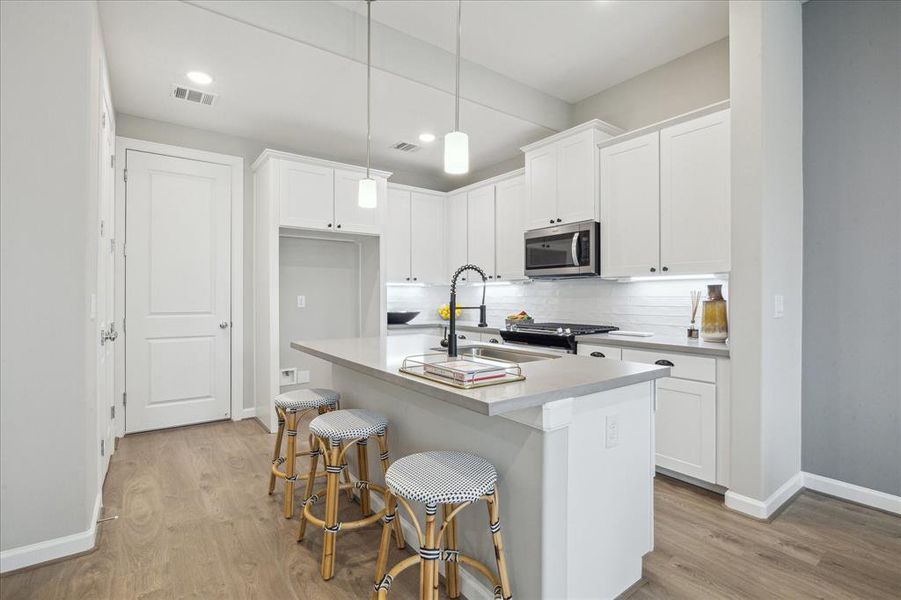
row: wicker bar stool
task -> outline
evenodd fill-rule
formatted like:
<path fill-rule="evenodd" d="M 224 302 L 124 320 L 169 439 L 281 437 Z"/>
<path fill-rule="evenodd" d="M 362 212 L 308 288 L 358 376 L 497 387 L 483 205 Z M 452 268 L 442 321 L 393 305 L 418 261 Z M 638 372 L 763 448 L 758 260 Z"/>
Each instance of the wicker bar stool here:
<path fill-rule="evenodd" d="M 278 425 L 269 483 L 269 494 L 273 494 L 277 477 L 285 480 L 284 495 L 284 518 L 292 518 L 294 511 L 294 486 L 298 479 L 295 468 L 296 457 L 307 456 L 316 459 L 319 453 L 318 445 L 314 446 L 311 438 L 310 451 L 296 453 L 296 443 L 297 427 L 302 417 L 313 411 L 320 413 L 337 409 L 341 394 L 329 389 L 315 388 L 289 391 L 276 397 L 274 403 L 278 418 Z M 287 456 L 281 456 L 283 437 L 287 434 Z M 278 469 L 285 463 L 285 471 Z M 300 479 L 305 479 L 309 475 L 302 475 Z"/>
<path fill-rule="evenodd" d="M 392 522 L 386 516 L 386 509 L 373 513 L 370 507 L 370 490 L 380 493 L 387 499 L 387 491 L 382 487 L 370 482 L 367 452 L 368 438 L 376 436 L 380 452 L 379 458 L 384 475 L 389 467 L 389 454 L 387 442 L 388 421 L 385 417 L 373 411 L 358 409 L 349 409 L 324 413 L 314 418 L 310 425 L 311 434 L 315 437 L 326 466 L 326 489 L 313 492 L 318 459 L 311 456 L 298 535 L 298 543 L 304 539 L 307 522 L 322 528 L 324 533 L 321 575 L 324 580 L 329 580 L 334 576 L 336 548 L 336 537 L 339 530 L 353 530 L 373 524 L 382 518 L 389 533 L 393 529 L 398 548 L 404 548 L 405 544 L 399 521 Z M 359 489 L 362 519 L 346 522 L 338 522 L 338 505 L 340 490 L 345 489 L 352 491 L 353 487 Z M 351 446 L 357 446 L 358 480 L 355 484 L 339 484 L 339 474 L 347 475 L 345 456 Z M 320 519 L 312 514 L 312 506 L 323 498 L 325 502 L 325 519 Z"/>
<path fill-rule="evenodd" d="M 385 600 L 393 580 L 404 570 L 416 564 L 420 565 L 420 600 L 437 600 L 439 582 L 438 561 L 445 561 L 447 565 L 445 576 L 447 593 L 450 598 L 459 598 L 459 563 L 470 566 L 488 579 L 493 587 L 496 599 L 508 600 L 512 598 L 500 528 L 496 468 L 484 459 L 469 453 L 453 451 L 429 451 L 408 456 L 400 459 L 390 466 L 386 475 L 386 485 L 388 489 L 387 508 L 376 567 L 375 583 L 372 598 Z M 455 518 L 462 509 L 479 500 L 485 500 L 488 508 L 489 524 L 495 551 L 497 576 L 488 566 L 460 552 L 457 547 Z M 400 561 L 386 572 L 390 535 L 389 523 L 394 520 L 398 501 L 404 509 L 417 529 L 419 540 L 419 554 Z M 425 531 L 422 530 L 408 500 L 424 504 L 426 510 Z M 440 524 L 435 522 L 438 504 L 442 505 L 442 518 Z"/>

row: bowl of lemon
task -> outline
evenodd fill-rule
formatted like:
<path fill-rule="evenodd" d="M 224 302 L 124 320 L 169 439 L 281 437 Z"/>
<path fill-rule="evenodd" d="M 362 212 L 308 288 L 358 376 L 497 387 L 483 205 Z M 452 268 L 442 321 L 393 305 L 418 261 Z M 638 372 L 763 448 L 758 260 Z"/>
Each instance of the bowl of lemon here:
<path fill-rule="evenodd" d="M 450 308 L 449 304 L 443 304 L 438 308 L 437 312 L 440 318 L 446 321 L 450 319 Z M 458 317 L 462 314 L 462 310 L 458 307 L 456 310 L 456 317 Z"/>

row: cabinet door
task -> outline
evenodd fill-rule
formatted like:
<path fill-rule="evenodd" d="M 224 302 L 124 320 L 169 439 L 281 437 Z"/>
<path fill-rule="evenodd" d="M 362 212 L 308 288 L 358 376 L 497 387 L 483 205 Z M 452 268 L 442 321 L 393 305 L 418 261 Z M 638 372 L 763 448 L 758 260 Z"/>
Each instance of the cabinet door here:
<path fill-rule="evenodd" d="M 622 143 L 602 148 L 600 154 L 601 204 L 601 276 L 606 277 L 647 276 L 659 272 L 659 135 L 655 132 Z"/>
<path fill-rule="evenodd" d="M 557 214 L 557 148 L 554 144 L 531 152 L 526 154 L 527 204 L 527 229 L 535 229 L 550 226 L 556 222 Z"/>
<path fill-rule="evenodd" d="M 406 282 L 411 280 L 411 193 L 408 191 L 388 188 L 387 214 L 384 232 L 386 251 L 386 268 L 387 282 L 392 283 Z"/>
<path fill-rule="evenodd" d="M 412 266 L 411 273 L 413 281 L 433 284 L 448 283 L 449 281 L 445 276 L 446 268 L 444 264 L 445 246 L 444 198 L 437 196 L 413 191 L 411 200 L 412 248 L 411 262 Z"/>
<path fill-rule="evenodd" d="M 468 263 L 468 205 L 466 192 L 446 197 L 446 240 L 447 256 L 445 280 L 449 282 L 456 269 Z M 464 280 L 470 275 L 466 274 L 462 276 Z"/>
<path fill-rule="evenodd" d="M 577 355 L 588 356 L 595 358 L 601 358 L 618 360 L 622 360 L 622 350 L 617 347 L 608 346 L 579 342 L 577 346 Z"/>
<path fill-rule="evenodd" d="M 729 111 L 725 110 L 665 129 L 660 132 L 660 174 L 661 270 L 671 274 L 725 273 L 730 270 L 730 126 Z"/>
<path fill-rule="evenodd" d="M 525 177 L 516 178 L 498 183 L 495 187 L 496 271 L 496 278 L 503 281 L 525 279 L 524 270 L 524 263 L 525 199 Z"/>
<path fill-rule="evenodd" d="M 586 131 L 558 143 L 557 188 L 557 222 L 568 223 L 597 219 L 598 210 L 597 167 L 594 131 Z"/>
<path fill-rule="evenodd" d="M 322 229 L 329 229 L 334 223 L 334 169 L 285 160 L 278 160 L 277 165 L 279 176 L 279 224 L 283 226 Z"/>
<path fill-rule="evenodd" d="M 469 262 L 481 268 L 490 279 L 494 279 L 495 269 L 495 207 L 494 186 L 490 185 L 473 191 L 468 192 L 468 254 Z"/>
<path fill-rule="evenodd" d="M 335 169 L 335 227 L 336 231 L 370 234 L 376 234 L 382 231 L 382 217 L 386 200 L 386 185 L 384 179 L 378 179 L 378 204 L 376 208 L 361 208 L 358 203 L 359 181 L 366 176 L 363 172 Z"/>
<path fill-rule="evenodd" d="M 656 438 L 656 465 L 711 483 L 716 481 L 716 386 L 712 384 L 669 378 L 657 380 Z"/>

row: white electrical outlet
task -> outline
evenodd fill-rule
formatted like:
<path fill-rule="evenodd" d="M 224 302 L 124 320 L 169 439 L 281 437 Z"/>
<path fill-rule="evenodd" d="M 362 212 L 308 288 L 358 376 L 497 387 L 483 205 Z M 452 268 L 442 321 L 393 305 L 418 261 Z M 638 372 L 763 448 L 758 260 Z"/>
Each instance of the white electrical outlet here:
<path fill-rule="evenodd" d="M 605 448 L 611 448 L 619 445 L 620 438 L 619 421 L 619 415 L 608 415 L 606 418 L 606 423 Z"/>
<path fill-rule="evenodd" d="M 774 318 L 782 318 L 784 315 L 784 296 L 780 294 L 776 294 L 774 297 Z"/>
<path fill-rule="evenodd" d="M 297 308 L 305 308 L 306 303 L 305 302 L 305 296 L 301 295 L 297 295 Z"/>

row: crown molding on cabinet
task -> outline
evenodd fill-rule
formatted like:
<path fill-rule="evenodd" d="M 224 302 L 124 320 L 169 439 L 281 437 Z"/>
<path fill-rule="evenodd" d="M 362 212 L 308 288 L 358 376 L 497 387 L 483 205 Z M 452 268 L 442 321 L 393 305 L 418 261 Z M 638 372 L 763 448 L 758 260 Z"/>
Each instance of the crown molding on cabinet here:
<path fill-rule="evenodd" d="M 266 148 L 251 165 L 251 170 L 255 172 L 259 165 L 269 158 L 280 158 L 330 168 L 334 168 L 364 173 L 367 171 L 366 167 L 354 165 L 291 153 Z M 370 169 L 370 173 L 378 177 L 388 178 L 394 173 L 375 169 Z"/>
<path fill-rule="evenodd" d="M 596 130 L 611 136 L 618 136 L 624 133 L 624 130 L 604 121 L 597 119 L 593 119 L 589 121 L 542 139 L 520 148 L 522 152 L 528 152 L 532 151 L 582 132 L 590 130 Z"/>
<path fill-rule="evenodd" d="M 668 127 L 730 108 L 730 101 L 728 99 L 697 109 L 633 130 L 629 131 L 603 141 L 597 144 L 599 148 L 601 148 L 612 145 L 645 135 L 659 130 Z"/>
<path fill-rule="evenodd" d="M 394 189 L 431 194 L 437 196 L 446 197 L 474 190 L 489 185 L 495 184 L 524 175 L 526 169 L 520 168 L 489 178 L 446 192 L 442 192 L 425 188 L 390 182 L 388 184 L 390 189 Z"/>

